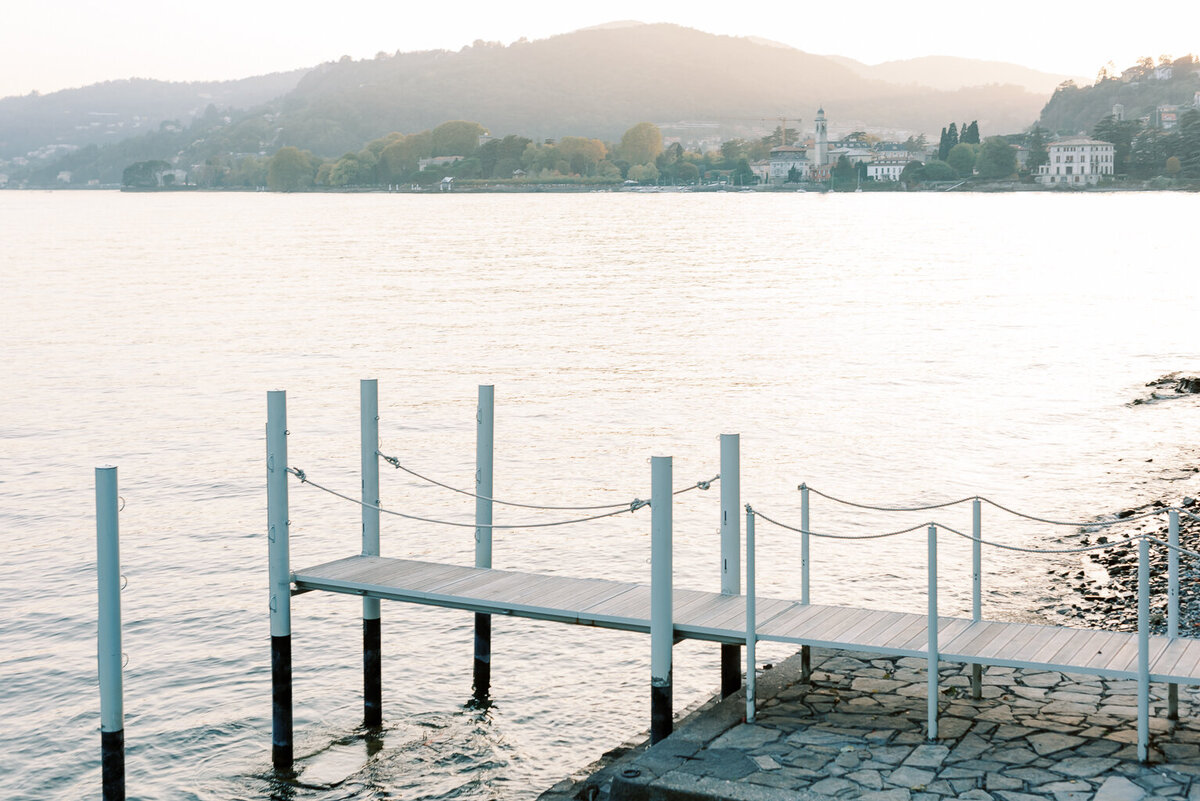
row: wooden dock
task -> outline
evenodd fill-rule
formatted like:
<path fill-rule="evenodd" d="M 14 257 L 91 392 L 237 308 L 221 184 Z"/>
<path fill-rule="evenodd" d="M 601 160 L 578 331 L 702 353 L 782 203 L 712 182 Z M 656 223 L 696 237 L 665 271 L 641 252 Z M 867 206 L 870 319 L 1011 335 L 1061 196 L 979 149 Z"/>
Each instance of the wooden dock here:
<path fill-rule="evenodd" d="M 980 496 L 931 506 L 897 507 L 850 505 L 890 512 L 934 510 L 971 501 L 972 527 L 970 535 L 934 521 L 890 532 L 859 537 L 813 532 L 809 524 L 809 487 L 800 484 L 800 526 L 785 525 L 741 503 L 739 434 L 722 434 L 719 477 L 677 489 L 669 456 L 651 456 L 651 499 L 598 505 L 550 506 L 493 499 L 493 386 L 480 386 L 476 420 L 476 483 L 471 493 L 408 471 L 418 478 L 475 500 L 475 523 L 438 519 L 384 507 L 380 499 L 379 460 L 407 469 L 379 451 L 377 381 L 360 381 L 361 499 L 317 483 L 287 461 L 286 393 L 268 392 L 267 457 L 268 567 L 270 594 L 273 765 L 280 771 L 292 770 L 291 597 L 315 590 L 362 597 L 364 726 L 376 729 L 382 721 L 380 601 L 387 600 L 457 609 L 475 614 L 473 694 L 478 701 L 488 701 L 492 646 L 491 619 L 496 614 L 650 634 L 651 743 L 669 735 L 672 728 L 672 645 L 682 638 L 720 643 L 722 695 L 733 694 L 745 680 L 746 721 L 755 720 L 756 642 L 773 640 L 802 648 L 802 677 L 807 678 L 807 652 L 814 646 L 926 659 L 928 667 L 926 738 L 938 739 L 939 664 L 972 664 L 971 695 L 981 696 L 983 665 L 1040 669 L 1137 681 L 1137 749 L 1143 762 L 1149 757 L 1151 681 L 1168 683 L 1167 717 L 1177 717 L 1179 684 L 1200 685 L 1200 641 L 1179 636 L 1179 555 L 1187 550 L 1178 545 L 1178 509 L 1152 511 L 1169 514 L 1169 551 L 1167 636 L 1150 636 L 1150 541 L 1145 534 L 1120 543 L 1138 546 L 1138 632 L 1124 633 L 986 620 L 982 608 L 982 545 L 1040 551 L 982 539 Z M 646 584 L 492 569 L 493 533 L 547 526 L 572 526 L 635 511 L 649 505 L 651 582 Z M 811 603 L 809 590 L 810 538 L 871 539 L 904 535 L 926 528 L 927 615 Z M 293 571 L 289 555 L 289 477 L 357 505 L 362 516 L 362 549 L 357 555 Z M 720 593 L 676 588 L 673 583 L 673 504 L 680 493 L 708 487 L 720 479 Z M 427 524 L 474 531 L 475 565 L 465 566 L 380 556 L 380 515 L 385 513 Z M 754 587 L 754 531 L 757 518 L 793 532 L 799 540 L 800 600 L 758 597 Z M 938 613 L 938 529 L 972 540 L 971 617 L 947 617 Z M 492 504 L 562 512 L 567 520 L 495 524 Z M 1042 549 L 1048 553 L 1072 553 L 1117 546 L 1116 541 L 1080 549 Z M 1031 518 L 1045 523 L 1076 528 L 1095 525 Z M 741 647 L 745 648 L 745 672 L 739 666 Z M 745 510 L 744 550 L 740 523 Z"/>
<path fill-rule="evenodd" d="M 480 568 L 371 556 L 354 556 L 296 571 L 293 580 L 296 592 L 317 590 L 500 615 L 649 633 L 651 585 Z M 940 616 L 938 630 L 938 660 L 942 662 L 1046 669 L 1111 678 L 1138 678 L 1138 634 Z M 757 639 L 766 641 L 927 658 L 929 637 L 926 615 L 757 598 Z M 737 644 L 746 643 L 745 597 L 677 588 L 673 593 L 674 637 Z M 1150 680 L 1175 684 L 1200 684 L 1200 640 L 1154 636 L 1150 638 Z"/>

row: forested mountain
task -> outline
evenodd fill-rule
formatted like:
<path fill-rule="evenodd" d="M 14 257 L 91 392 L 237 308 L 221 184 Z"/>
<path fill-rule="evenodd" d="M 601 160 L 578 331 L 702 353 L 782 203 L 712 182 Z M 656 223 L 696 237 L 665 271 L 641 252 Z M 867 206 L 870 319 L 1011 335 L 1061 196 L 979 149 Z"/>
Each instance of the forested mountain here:
<path fill-rule="evenodd" d="M 347 58 L 311 69 L 225 82 L 175 83 L 139 79 L 107 82 L 83 88 L 0 100 L 0 160 L 58 146 L 104 144 L 158 130 L 165 120 L 182 129 L 211 105 L 235 127 L 246 115 L 236 112 L 271 102 L 270 135 L 262 138 L 261 148 L 293 145 L 332 157 L 392 131 L 413 132 L 430 128 L 448 119 L 478 119 L 495 134 L 516 133 L 539 138 L 575 135 L 613 139 L 635 121 L 702 121 L 717 125 L 722 135 L 748 135 L 782 115 L 811 119 L 819 105 L 826 105 L 835 126 L 878 127 L 935 133 L 946 119 L 976 118 L 988 131 L 1019 131 L 1031 122 L 1045 98 L 1017 87 L 994 85 L 946 92 L 886 82 L 890 76 L 907 82 L 907 73 L 876 69 L 867 78 L 830 57 L 813 55 L 763 40 L 718 36 L 673 25 L 620 23 L 507 46 L 481 41 L 457 51 L 406 52 L 357 62 Z"/>
<path fill-rule="evenodd" d="M 1020 131 L 1034 119 L 1045 98 L 1017 87 L 997 85 L 943 92 L 864 78 L 833 59 L 748 39 L 713 35 L 673 25 L 659 24 L 585 30 L 510 46 L 481 42 L 454 53 L 442 51 L 400 54 L 367 61 L 342 61 L 313 69 L 286 99 L 281 117 L 281 142 L 333 155 L 391 131 L 421 131 L 449 118 L 478 119 L 495 134 L 519 133 L 537 138 L 573 135 L 613 138 L 638 119 L 666 123 L 689 120 L 718 123 L 730 134 L 767 118 L 796 115 L 810 120 L 823 103 L 835 123 L 936 132 L 946 119 L 973 118 L 990 131 Z"/>
<path fill-rule="evenodd" d="M 1057 90 L 1041 112 L 1039 124 L 1051 132 L 1069 134 L 1092 131 L 1099 121 L 1112 114 L 1115 105 L 1122 104 L 1126 121 L 1151 116 L 1159 105 L 1191 106 L 1200 90 L 1200 66 L 1194 56 L 1188 55 L 1170 62 L 1165 60 L 1157 66 L 1148 57 L 1117 75 L 1104 74 L 1094 85 L 1081 87 L 1068 83 Z"/>
<path fill-rule="evenodd" d="M 291 92 L 308 69 L 227 81 L 199 82 L 171 82 L 142 79 L 112 81 L 42 95 L 34 94 L 0 99 L 0 159 L 25 156 L 31 152 L 54 147 L 110 143 L 158 130 L 164 121 L 177 122 L 184 126 L 211 105 L 221 109 L 254 107 Z"/>
<path fill-rule="evenodd" d="M 1059 85 L 1075 76 L 1049 73 L 1010 63 L 945 56 L 931 56 L 902 60 L 896 60 L 870 65 L 845 57 L 829 56 L 839 63 L 865 78 L 904 85 L 913 84 L 941 90 L 955 90 L 966 87 L 999 84 L 1018 86 L 1036 94 L 1049 95 Z"/>

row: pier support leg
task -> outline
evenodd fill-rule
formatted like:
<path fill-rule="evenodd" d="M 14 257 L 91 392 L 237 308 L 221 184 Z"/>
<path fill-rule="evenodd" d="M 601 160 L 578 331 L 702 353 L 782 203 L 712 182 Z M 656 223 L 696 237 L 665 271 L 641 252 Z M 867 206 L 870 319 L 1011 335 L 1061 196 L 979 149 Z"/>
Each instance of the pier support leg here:
<path fill-rule="evenodd" d="M 477 426 L 477 438 L 475 566 L 479 568 L 492 568 L 492 558 L 494 415 L 494 386 L 481 384 L 478 388 Z M 479 705 L 489 704 L 491 673 L 490 669 L 492 632 L 490 615 L 475 614 L 475 627 L 473 674 L 473 702 Z"/>
<path fill-rule="evenodd" d="M 722 643 L 720 647 L 721 669 L 721 694 L 723 698 L 734 694 L 742 687 L 741 649 L 740 645 Z"/>
<path fill-rule="evenodd" d="M 755 518 L 752 510 L 747 503 L 746 512 L 746 691 L 745 695 L 746 703 L 745 721 L 752 724 L 756 717 L 756 648 L 757 636 L 756 619 L 755 540 Z"/>
<path fill-rule="evenodd" d="M 800 485 L 801 497 L 801 603 L 806 605 L 810 603 L 810 499 L 809 489 L 805 483 Z M 807 645 L 801 645 L 801 683 L 811 683 L 811 647 Z"/>
<path fill-rule="evenodd" d="M 973 530 L 972 551 L 972 620 L 977 623 L 981 621 L 981 584 L 982 580 L 981 551 L 981 502 L 980 498 L 974 498 L 972 506 Z M 978 664 L 973 664 L 971 679 L 971 698 L 978 700 L 982 698 L 982 666 Z"/>
<path fill-rule="evenodd" d="M 290 631 L 290 588 L 288 497 L 286 426 L 286 392 L 272 390 L 268 395 L 267 452 L 268 521 L 272 696 L 272 762 L 275 770 L 290 772 L 293 765 L 292 665 Z"/>
<path fill-rule="evenodd" d="M 741 539 L 740 526 L 740 434 L 722 434 L 720 438 L 721 564 L 721 593 L 728 595 L 739 595 L 741 591 L 740 582 L 741 565 L 740 560 Z M 721 697 L 727 697 L 737 692 L 741 685 L 740 645 L 732 644 L 721 644 Z"/>
<path fill-rule="evenodd" d="M 938 735 L 939 651 L 938 634 L 937 565 L 937 527 L 931 524 L 928 528 L 928 597 L 927 631 L 928 635 L 927 698 L 927 740 L 936 742 Z"/>
<path fill-rule="evenodd" d="M 101 752 L 103 801 L 122 801 L 126 798 L 123 717 L 122 639 L 121 628 L 117 467 L 98 467 L 95 471 L 98 591 L 98 669 L 101 698 Z"/>
<path fill-rule="evenodd" d="M 673 626 L 672 503 L 672 457 L 652 457 L 651 616 L 651 743 L 657 743 L 670 735 L 673 729 L 672 670 Z"/>
<path fill-rule="evenodd" d="M 380 556 L 379 432 L 378 397 L 378 381 L 371 379 L 360 381 L 360 440 L 362 483 L 362 552 L 364 556 Z M 363 598 L 362 612 L 363 634 L 363 683 L 364 726 L 369 729 L 382 727 L 382 693 L 381 612 L 379 598 Z"/>
<path fill-rule="evenodd" d="M 1149 756 L 1149 575 L 1149 543 L 1143 537 L 1138 544 L 1138 643 L 1137 666 L 1138 670 L 1137 711 L 1138 760 L 1144 763 L 1148 762 Z"/>
<path fill-rule="evenodd" d="M 1172 640 L 1178 637 L 1179 603 L 1179 533 L 1179 511 L 1172 509 L 1169 513 L 1169 540 L 1168 567 L 1168 621 L 1167 634 Z M 1178 685 L 1171 683 L 1168 687 L 1168 712 L 1167 716 L 1169 720 L 1178 720 Z"/>

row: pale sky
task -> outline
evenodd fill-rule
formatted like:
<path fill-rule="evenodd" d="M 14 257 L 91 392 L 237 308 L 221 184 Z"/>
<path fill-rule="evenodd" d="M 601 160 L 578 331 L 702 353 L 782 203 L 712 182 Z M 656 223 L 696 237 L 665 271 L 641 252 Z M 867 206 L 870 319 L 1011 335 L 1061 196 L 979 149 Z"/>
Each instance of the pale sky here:
<path fill-rule="evenodd" d="M 275 1 L 201 0 L 197 2 L 62 0 L 47 4 L 16 0 L 0 17 L 0 96 L 52 91 L 112 79 L 139 77 L 173 80 L 229 79 L 314 65 L 348 55 L 358 59 L 386 52 L 441 48 L 455 50 L 478 39 L 509 43 L 521 37 L 536 39 L 617 20 L 676 23 L 713 33 L 773 39 L 811 53 L 844 55 L 869 63 L 927 55 L 953 55 L 1012 62 L 1048 71 L 1091 78 L 1110 60 L 1123 69 L 1140 56 L 1180 55 L 1200 49 L 1200 2 L 1176 0 L 1153 4 L 1140 12 L 1103 0 L 1074 7 L 1024 0 L 994 3 L 918 4 L 864 0 L 852 3 L 814 3 L 774 0 L 746 5 L 675 0 L 612 0 L 603 3 L 462 1 L 447 4 L 390 0 L 343 0 L 317 12 L 312 6 Z M 1044 18 L 1049 8 L 1061 19 L 1078 14 L 1062 35 L 1053 35 Z"/>

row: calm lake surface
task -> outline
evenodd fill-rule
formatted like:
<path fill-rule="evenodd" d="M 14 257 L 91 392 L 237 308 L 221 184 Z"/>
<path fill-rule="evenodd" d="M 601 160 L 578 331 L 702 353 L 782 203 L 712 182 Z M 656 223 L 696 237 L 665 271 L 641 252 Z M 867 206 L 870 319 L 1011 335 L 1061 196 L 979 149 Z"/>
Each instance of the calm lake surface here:
<path fill-rule="evenodd" d="M 595 194 L 483 196 L 0 193 L 0 330 L 5 378 L 0 407 L 0 707 L 4 722 L 0 797 L 16 800 L 100 797 L 93 467 L 117 464 L 120 478 L 128 789 L 132 799 L 527 799 L 649 726 L 649 638 L 639 635 L 507 619 L 494 620 L 493 710 L 470 711 L 471 614 L 383 604 L 385 737 L 371 755 L 360 735 L 360 600 L 312 593 L 292 601 L 298 787 L 271 783 L 264 430 L 267 389 L 288 389 L 290 460 L 321 484 L 358 492 L 358 379 L 379 378 L 382 451 L 434 478 L 468 489 L 473 483 L 476 385 L 496 384 L 496 497 L 534 503 L 588 505 L 649 496 L 650 455 L 672 455 L 680 487 L 717 473 L 719 433 L 742 433 L 742 499 L 774 518 L 799 525 L 799 482 L 849 499 L 882 504 L 934 502 L 980 493 L 1027 512 L 1079 520 L 1149 500 L 1199 493 L 1200 404 L 1190 399 L 1131 406 L 1162 373 L 1200 370 L 1200 285 L 1194 253 L 1200 195 Z M 649 516 L 649 510 L 581 526 L 496 532 L 495 566 L 568 575 L 649 581 Z M 924 533 L 862 543 L 814 540 L 813 600 L 924 611 Z M 292 566 L 301 567 L 359 552 L 359 508 L 292 482 Z M 683 494 L 676 502 L 675 586 L 719 590 L 718 491 Z M 1034 620 L 1054 598 L 1046 558 L 985 551 L 985 615 Z M 473 531 L 383 518 L 383 554 L 471 564 Z M 381 488 L 385 507 L 441 519 L 472 520 L 474 502 L 387 468 Z M 759 524 L 759 592 L 799 598 L 798 535 Z M 704 699 L 719 686 L 717 646 L 687 642 L 674 649 L 676 710 Z M 922 523 L 931 515 L 873 515 L 814 499 L 812 528 L 837 533 L 885 531 Z M 942 613 L 969 612 L 969 544 L 957 539 L 941 549 Z M 1007 542 L 1055 544 L 1065 532 L 985 510 L 985 532 Z M 497 524 L 561 519 L 561 514 L 496 507 Z M 970 527 L 970 505 L 935 513 L 946 525 Z"/>

